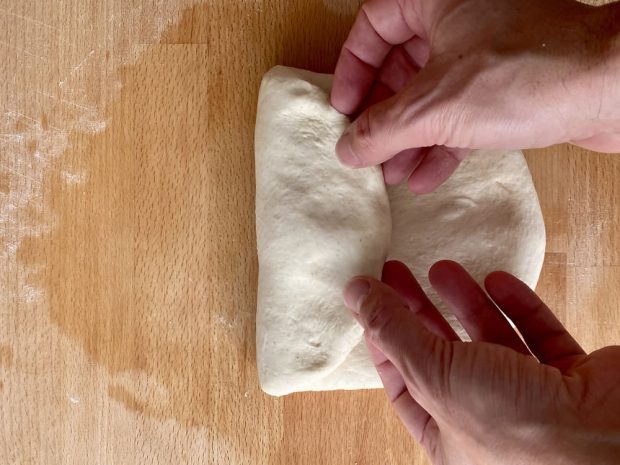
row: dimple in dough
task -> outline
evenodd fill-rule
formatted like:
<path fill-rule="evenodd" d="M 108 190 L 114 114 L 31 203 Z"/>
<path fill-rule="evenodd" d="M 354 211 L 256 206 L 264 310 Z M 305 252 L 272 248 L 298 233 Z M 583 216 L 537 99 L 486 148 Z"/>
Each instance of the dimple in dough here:
<path fill-rule="evenodd" d="M 342 301 L 342 289 L 350 278 L 359 274 L 379 277 L 385 258 L 402 260 L 411 268 L 425 290 L 463 337 L 465 333 L 438 300 L 427 280 L 428 269 L 438 259 L 451 259 L 461 262 L 480 283 L 490 271 L 501 269 L 514 274 L 534 288 L 544 259 L 545 231 L 538 199 L 522 152 L 478 151 L 469 156 L 449 180 L 433 193 L 415 197 L 402 185 L 386 189 L 380 167 L 353 170 L 340 166 L 334 151 L 336 142 L 350 121 L 328 104 L 332 76 L 278 66 L 264 76 L 260 89 L 255 134 L 256 178 L 256 226 L 259 269 L 256 336 L 258 373 L 262 389 L 269 394 L 278 396 L 300 391 L 377 388 L 381 383 L 367 353 L 361 328 L 350 315 Z"/>

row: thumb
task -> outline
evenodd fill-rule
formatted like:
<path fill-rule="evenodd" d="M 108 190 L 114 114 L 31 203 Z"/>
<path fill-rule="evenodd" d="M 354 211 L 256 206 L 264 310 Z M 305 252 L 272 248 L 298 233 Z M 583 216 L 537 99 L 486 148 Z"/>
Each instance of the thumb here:
<path fill-rule="evenodd" d="M 447 392 L 446 386 L 452 357 L 452 344 L 428 331 L 395 291 L 387 285 L 371 278 L 359 277 L 352 280 L 347 286 L 344 292 L 344 301 L 364 328 L 367 337 L 396 367 L 403 377 L 412 396 L 423 406 L 433 404 Z"/>
<path fill-rule="evenodd" d="M 342 135 L 336 145 L 336 153 L 341 163 L 346 166 L 356 168 L 378 165 L 406 149 L 445 144 L 441 139 L 442 135 L 433 133 L 434 129 L 441 126 L 432 122 L 441 120 L 439 109 L 429 102 L 423 102 L 423 95 L 429 93 L 422 89 L 429 87 L 430 81 L 425 74 L 415 76 L 406 87 L 396 94 L 365 109 L 350 125 Z"/>

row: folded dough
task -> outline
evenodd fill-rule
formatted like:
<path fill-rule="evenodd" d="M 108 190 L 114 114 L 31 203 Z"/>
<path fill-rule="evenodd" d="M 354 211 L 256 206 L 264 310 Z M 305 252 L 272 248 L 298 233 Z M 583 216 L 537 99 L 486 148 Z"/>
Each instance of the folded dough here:
<path fill-rule="evenodd" d="M 350 120 L 328 104 L 332 76 L 276 66 L 263 77 L 259 97 L 255 137 L 256 159 L 256 222 L 259 271 L 256 336 L 258 369 L 261 386 L 266 393 L 277 396 L 299 391 L 374 388 L 382 386 L 367 355 L 360 328 L 343 305 L 341 293 L 346 282 L 355 275 L 379 276 L 385 257 L 398 259 L 408 264 L 432 299 L 441 306 L 428 283 L 427 274 L 430 264 L 447 257 L 461 262 L 480 281 L 492 270 L 501 269 L 513 273 L 534 288 L 544 258 L 545 232 L 537 196 L 525 161 L 520 152 L 476 152 L 465 160 L 452 178 L 431 195 L 414 196 L 403 186 L 385 188 L 380 167 L 354 170 L 342 167 L 335 156 L 333 147 Z"/>

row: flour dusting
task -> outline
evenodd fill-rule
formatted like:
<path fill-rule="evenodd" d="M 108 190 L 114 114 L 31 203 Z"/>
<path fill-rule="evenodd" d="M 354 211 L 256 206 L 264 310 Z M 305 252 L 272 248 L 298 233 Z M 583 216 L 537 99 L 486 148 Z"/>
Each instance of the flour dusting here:
<path fill-rule="evenodd" d="M 14 43 L 0 40 L 0 57 L 3 63 L 0 75 L 9 90 L 2 98 L 3 104 L 0 115 L 0 264 L 4 272 L 0 282 L 0 305 L 28 303 L 44 297 L 44 293 L 28 284 L 29 266 L 18 261 L 18 251 L 24 239 L 48 233 L 57 219 L 44 200 L 44 181 L 56 158 L 67 150 L 71 133 L 97 134 L 107 127 L 106 109 L 118 96 L 121 89 L 120 68 L 135 62 L 148 44 L 157 43 L 164 31 L 179 19 L 184 9 L 193 6 L 194 0 L 171 2 L 160 0 L 122 6 L 121 10 L 105 10 L 99 2 L 70 2 L 66 0 L 56 0 L 55 14 L 44 16 L 36 4 L 13 5 L 0 8 L 0 28 L 7 37 L 27 37 Z M 88 173 L 61 171 L 60 178 L 70 185 L 84 184 L 88 179 Z"/>

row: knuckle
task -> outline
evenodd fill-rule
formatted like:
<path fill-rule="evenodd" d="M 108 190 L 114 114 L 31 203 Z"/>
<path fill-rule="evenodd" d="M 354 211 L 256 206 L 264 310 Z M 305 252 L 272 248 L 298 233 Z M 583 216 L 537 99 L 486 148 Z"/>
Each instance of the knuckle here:
<path fill-rule="evenodd" d="M 430 115 L 427 121 L 428 126 L 427 130 L 435 135 L 437 145 L 455 145 L 450 143 L 454 137 L 455 125 L 452 123 L 454 111 L 450 106 L 444 105 L 438 105 Z"/>
<path fill-rule="evenodd" d="M 368 306 L 364 309 L 363 314 L 366 324 L 366 330 L 369 336 L 373 340 L 382 340 L 391 330 L 395 322 L 394 313 L 386 304 L 384 301 L 377 299 L 372 299 Z"/>
<path fill-rule="evenodd" d="M 354 136 L 356 141 L 359 148 L 366 151 L 370 151 L 374 148 L 374 143 L 372 129 L 372 124 L 371 109 L 368 109 L 359 116 L 355 126 Z"/>
<path fill-rule="evenodd" d="M 420 108 L 419 107 L 410 124 L 415 124 L 419 132 L 425 136 L 425 141 L 432 145 L 459 147 L 466 147 L 468 143 L 468 119 L 466 109 L 460 104 L 451 99 L 444 101 L 436 101 L 428 102 Z"/>

